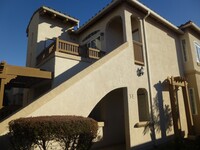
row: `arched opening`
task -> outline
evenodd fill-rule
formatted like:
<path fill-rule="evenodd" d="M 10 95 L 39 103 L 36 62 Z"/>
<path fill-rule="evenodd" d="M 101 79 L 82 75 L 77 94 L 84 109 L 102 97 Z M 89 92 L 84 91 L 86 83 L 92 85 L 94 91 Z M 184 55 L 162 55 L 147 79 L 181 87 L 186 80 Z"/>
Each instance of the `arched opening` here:
<path fill-rule="evenodd" d="M 138 107 L 139 121 L 141 122 L 145 121 L 149 121 L 150 119 L 149 111 L 149 107 L 147 93 L 146 89 L 144 89 L 140 88 L 139 90 L 138 88 L 137 95 L 138 103 Z"/>
<path fill-rule="evenodd" d="M 109 52 L 110 52 L 122 44 L 123 44 L 124 40 L 123 39 L 123 29 L 122 20 L 120 16 L 116 17 L 111 20 L 110 21 L 107 25 L 106 32 L 106 51 Z"/>
<path fill-rule="evenodd" d="M 116 89 L 110 92 L 105 96 L 101 99 L 101 100 L 94 108 L 91 112 L 89 116 L 89 117 L 94 119 L 98 121 L 102 121 L 104 122 L 103 133 L 103 139 L 100 141 L 94 144 L 93 148 L 96 149 L 102 148 L 111 149 L 118 149 L 118 148 L 122 149 L 126 149 L 125 130 L 125 113 L 127 109 L 127 103 L 126 105 L 127 100 L 126 96 L 124 94 L 126 90 L 126 88 L 119 88 L 121 89 Z"/>
<path fill-rule="evenodd" d="M 143 47 L 142 43 L 142 39 L 140 27 L 140 23 L 139 20 L 132 16 L 131 19 L 132 36 L 134 50 L 134 54 L 135 64 L 140 65 L 144 65 Z"/>

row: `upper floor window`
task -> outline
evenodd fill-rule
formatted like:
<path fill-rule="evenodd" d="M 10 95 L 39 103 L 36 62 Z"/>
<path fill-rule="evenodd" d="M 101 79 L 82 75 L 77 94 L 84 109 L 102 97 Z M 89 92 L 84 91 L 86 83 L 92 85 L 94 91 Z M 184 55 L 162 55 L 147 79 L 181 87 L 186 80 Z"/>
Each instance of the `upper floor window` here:
<path fill-rule="evenodd" d="M 196 43 L 195 42 L 195 47 L 197 55 L 197 59 L 196 57 L 198 63 L 200 63 L 200 45 Z"/>
<path fill-rule="evenodd" d="M 186 42 L 184 38 L 181 42 L 182 45 L 183 57 L 184 60 L 186 63 L 187 59 L 186 46 Z"/>
<path fill-rule="evenodd" d="M 132 37 L 134 41 L 140 42 L 140 37 L 139 30 L 137 29 L 132 32 Z"/>
<path fill-rule="evenodd" d="M 140 35 L 140 33 L 138 29 L 137 29 L 133 31 L 132 34 L 133 44 L 134 52 L 135 64 L 142 65 L 144 65 L 144 63 L 143 51 Z"/>

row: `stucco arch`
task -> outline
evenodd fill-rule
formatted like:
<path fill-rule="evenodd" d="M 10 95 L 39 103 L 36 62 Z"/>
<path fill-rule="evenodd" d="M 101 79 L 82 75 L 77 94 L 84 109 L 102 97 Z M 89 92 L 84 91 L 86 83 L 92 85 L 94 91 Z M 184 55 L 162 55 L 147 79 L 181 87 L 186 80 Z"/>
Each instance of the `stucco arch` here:
<path fill-rule="evenodd" d="M 119 147 L 123 149 L 125 149 L 126 145 L 126 136 L 125 127 L 126 129 L 125 122 L 125 115 L 127 115 L 125 110 L 129 109 L 126 103 L 128 101 L 126 97 L 127 93 L 127 89 L 125 86 L 124 88 L 120 88 L 114 89 L 105 95 L 97 104 L 90 113 L 88 117 L 92 118 L 98 121 L 99 122 L 103 121 L 105 125 L 103 128 L 103 138 L 104 139 L 99 142 L 94 144 L 93 149 L 98 149 L 104 147 L 108 147 L 111 145 L 115 147 Z"/>

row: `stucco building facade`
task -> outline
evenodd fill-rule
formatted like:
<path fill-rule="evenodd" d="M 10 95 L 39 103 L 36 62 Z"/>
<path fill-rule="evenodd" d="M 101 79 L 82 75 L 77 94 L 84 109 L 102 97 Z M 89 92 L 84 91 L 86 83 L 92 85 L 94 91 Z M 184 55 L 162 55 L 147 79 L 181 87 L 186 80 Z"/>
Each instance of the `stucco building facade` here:
<path fill-rule="evenodd" d="M 27 67 L 37 68 L 48 71 L 53 73 L 52 80 L 39 83 L 32 87 L 23 91 L 23 104 L 24 108 L 1 122 L 0 123 L 0 132 L 3 136 L 7 131 L 8 122 L 19 117 L 54 115 L 76 115 L 90 117 L 100 122 L 104 122 L 103 131 L 103 139 L 93 145 L 93 149 L 143 149 L 152 147 L 166 142 L 177 136 L 188 137 L 194 137 L 200 134 L 200 41 L 200 28 L 192 22 L 187 23 L 177 27 L 159 15 L 136 0 L 117 0 L 111 2 L 108 6 L 103 9 L 84 25 L 79 28 L 79 20 L 55 10 L 44 6 L 35 11 L 29 22 L 27 29 L 28 44 L 27 53 Z"/>

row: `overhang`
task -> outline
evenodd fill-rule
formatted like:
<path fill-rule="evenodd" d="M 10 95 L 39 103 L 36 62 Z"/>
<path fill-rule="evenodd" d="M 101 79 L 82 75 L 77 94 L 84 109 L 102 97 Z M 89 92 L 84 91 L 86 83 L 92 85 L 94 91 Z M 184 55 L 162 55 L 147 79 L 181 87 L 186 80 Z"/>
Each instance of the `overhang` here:
<path fill-rule="evenodd" d="M 77 26 L 78 25 L 79 27 L 79 20 L 75 18 L 65 14 L 57 11 L 51 8 L 44 6 L 41 7 L 34 12 L 30 20 L 26 30 L 27 36 L 28 34 L 28 30 L 30 23 L 33 18 L 35 14 L 39 12 L 40 15 L 45 15 L 52 19 L 56 19 L 60 20 L 64 23 L 69 23 L 73 26 Z"/>
<path fill-rule="evenodd" d="M 113 1 L 100 11 L 94 16 L 85 24 L 76 31 L 76 33 L 80 33 L 86 29 L 93 24 L 94 24 L 105 15 L 111 11 L 120 4 L 124 2 L 128 4 L 128 5 L 138 9 L 139 10 L 143 13 L 146 14 L 150 13 L 149 17 L 151 17 L 158 21 L 160 23 L 171 29 L 177 33 L 181 34 L 185 33 L 183 31 L 176 26 L 172 24 L 172 23 L 168 21 L 164 18 L 159 15 L 155 12 L 144 5 L 140 2 L 136 0 L 113 0 Z"/>
<path fill-rule="evenodd" d="M 39 69 L 26 67 L 14 66 L 4 63 L 6 62 L 1 62 L 0 65 L 0 108 L 2 107 L 3 101 L 4 89 L 7 88 L 15 87 L 22 88 L 29 88 L 34 86 L 39 83 L 52 79 L 52 73 L 48 71 L 44 71 Z"/>
<path fill-rule="evenodd" d="M 200 29 L 194 22 L 190 21 L 187 22 L 179 27 L 180 29 L 184 30 L 188 28 L 192 29 L 194 31 L 199 34 L 200 34 Z"/>

